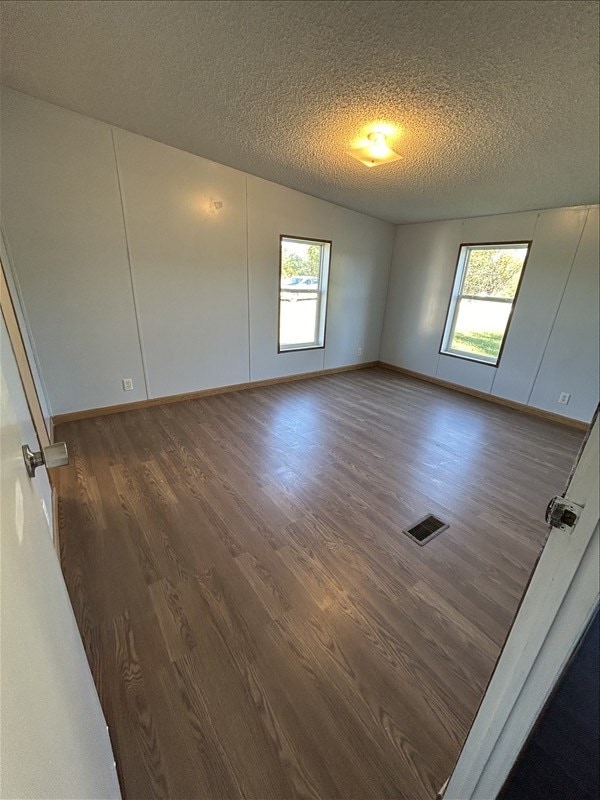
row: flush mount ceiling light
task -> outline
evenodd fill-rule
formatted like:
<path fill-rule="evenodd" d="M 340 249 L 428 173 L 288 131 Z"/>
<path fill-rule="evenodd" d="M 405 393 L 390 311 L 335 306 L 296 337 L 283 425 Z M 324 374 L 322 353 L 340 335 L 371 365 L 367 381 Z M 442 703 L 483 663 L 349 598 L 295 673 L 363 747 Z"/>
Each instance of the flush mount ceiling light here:
<path fill-rule="evenodd" d="M 367 135 L 367 140 L 363 140 L 356 146 L 347 151 L 349 155 L 355 158 L 367 167 L 372 167 L 378 165 L 395 161 L 404 158 L 389 147 L 387 142 L 387 138 L 384 132 L 380 131 L 373 131 Z"/>

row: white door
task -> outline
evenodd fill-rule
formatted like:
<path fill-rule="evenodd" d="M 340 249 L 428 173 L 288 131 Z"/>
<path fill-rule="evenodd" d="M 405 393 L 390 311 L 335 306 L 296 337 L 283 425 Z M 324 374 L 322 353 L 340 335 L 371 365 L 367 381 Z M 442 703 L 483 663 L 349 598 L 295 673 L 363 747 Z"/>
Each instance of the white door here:
<path fill-rule="evenodd" d="M 38 468 L 35 479 L 28 478 L 21 447 L 28 443 L 33 451 L 39 448 L 4 319 L 0 317 L 1 371 L 0 402 L 0 793 L 2 798 L 119 798 L 120 794 L 108 733 L 52 541 L 48 521 L 42 507 L 42 499 L 48 496 L 49 485 L 45 467 Z"/>
<path fill-rule="evenodd" d="M 462 751 L 443 795 L 446 800 L 491 800 L 497 796 L 548 697 L 598 605 L 600 542 L 599 515 L 599 438 L 600 420 L 597 415 L 564 494 L 565 500 L 573 503 L 578 516 L 574 524 L 561 524 L 560 513 L 553 521 L 547 542 L 532 577 Z"/>

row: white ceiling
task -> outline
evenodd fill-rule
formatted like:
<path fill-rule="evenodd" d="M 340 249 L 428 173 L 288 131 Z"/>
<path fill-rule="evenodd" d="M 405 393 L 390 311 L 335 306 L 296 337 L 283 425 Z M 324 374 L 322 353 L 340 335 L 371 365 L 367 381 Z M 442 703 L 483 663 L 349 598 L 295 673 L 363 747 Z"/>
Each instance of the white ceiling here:
<path fill-rule="evenodd" d="M 598 6 L 597 2 L 300 2 L 61 2 L 24 2 L 2 2 L 2 82 L 13 88 L 222 163 L 396 223 L 598 202 Z M 363 126 L 380 119 L 403 127 L 403 135 L 393 140 L 405 160 L 368 170 L 345 153 Z"/>

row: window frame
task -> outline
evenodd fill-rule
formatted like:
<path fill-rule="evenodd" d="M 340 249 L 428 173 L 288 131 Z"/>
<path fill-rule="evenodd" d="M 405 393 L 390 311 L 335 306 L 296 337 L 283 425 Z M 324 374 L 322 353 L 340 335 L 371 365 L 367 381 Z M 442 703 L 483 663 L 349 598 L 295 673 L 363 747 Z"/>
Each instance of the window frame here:
<path fill-rule="evenodd" d="M 331 272 L 332 253 L 333 245 L 331 240 L 285 234 L 279 234 L 279 260 L 277 301 L 278 305 L 277 330 L 277 354 L 283 354 L 293 352 L 302 352 L 314 350 L 324 350 L 326 345 L 327 321 L 329 298 L 329 288 Z M 317 312 L 315 324 L 315 339 L 321 320 L 321 314 L 323 314 L 323 344 L 301 344 L 290 347 L 282 347 L 280 339 L 281 331 L 281 295 L 282 265 L 282 247 L 284 240 L 294 242 L 315 244 L 321 246 L 328 245 L 328 256 L 327 275 L 324 274 L 323 263 L 325 248 L 321 247 L 321 258 L 319 274 L 319 284 L 317 288 Z"/>
<path fill-rule="evenodd" d="M 497 242 L 462 242 L 459 246 L 451 292 L 448 304 L 438 354 L 473 362 L 495 368 L 499 367 L 515 310 L 532 246 L 532 240 L 523 239 Z M 501 249 L 507 247 L 526 247 L 527 251 L 524 259 L 515 293 L 512 301 L 504 298 L 491 298 L 463 295 L 461 291 L 467 274 L 468 259 L 462 257 L 464 248 L 495 249 Z M 458 316 L 457 310 L 461 299 L 472 299 L 491 302 L 512 302 L 512 307 L 508 317 L 497 357 L 495 361 L 473 354 L 454 352 L 449 349 L 454 333 Z"/>

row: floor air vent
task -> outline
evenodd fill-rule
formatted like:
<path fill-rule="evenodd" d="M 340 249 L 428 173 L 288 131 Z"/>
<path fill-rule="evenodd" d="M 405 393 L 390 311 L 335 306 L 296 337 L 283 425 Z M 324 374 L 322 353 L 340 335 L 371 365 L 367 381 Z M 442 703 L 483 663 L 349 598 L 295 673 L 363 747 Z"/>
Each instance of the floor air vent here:
<path fill-rule="evenodd" d="M 420 545 L 424 545 L 436 536 L 448 528 L 448 525 L 433 515 L 428 515 L 422 519 L 403 532 Z"/>

